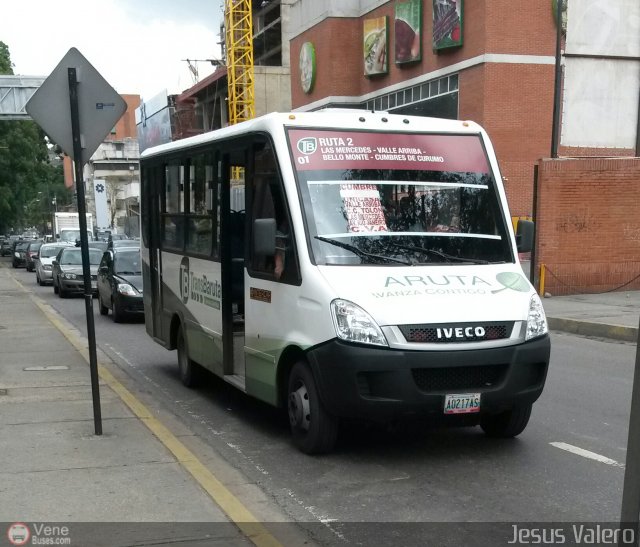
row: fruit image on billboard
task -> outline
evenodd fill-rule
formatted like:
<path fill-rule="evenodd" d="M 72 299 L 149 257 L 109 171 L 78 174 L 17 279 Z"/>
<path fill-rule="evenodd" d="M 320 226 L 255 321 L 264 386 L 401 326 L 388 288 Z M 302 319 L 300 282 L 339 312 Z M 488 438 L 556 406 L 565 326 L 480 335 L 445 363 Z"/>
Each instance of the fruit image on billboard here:
<path fill-rule="evenodd" d="M 405 0 L 396 2 L 395 7 L 394 27 L 395 35 L 395 60 L 396 64 L 409 63 L 421 60 L 422 14 L 422 4 L 421 0 Z"/>

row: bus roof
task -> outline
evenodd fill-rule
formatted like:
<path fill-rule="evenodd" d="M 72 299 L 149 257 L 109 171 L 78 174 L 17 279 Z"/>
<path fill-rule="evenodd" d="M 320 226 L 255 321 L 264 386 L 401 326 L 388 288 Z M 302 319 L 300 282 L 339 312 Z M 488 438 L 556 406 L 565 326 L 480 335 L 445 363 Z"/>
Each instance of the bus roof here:
<path fill-rule="evenodd" d="M 357 130 L 450 133 L 461 134 L 466 133 L 477 134 L 484 131 L 476 122 L 414 116 L 408 116 L 379 111 L 374 112 L 362 110 L 334 108 L 311 112 L 271 113 L 231 126 L 149 148 L 142 152 L 140 159 L 144 159 L 182 149 L 245 134 L 251 131 L 275 131 L 282 127 L 307 127 Z"/>

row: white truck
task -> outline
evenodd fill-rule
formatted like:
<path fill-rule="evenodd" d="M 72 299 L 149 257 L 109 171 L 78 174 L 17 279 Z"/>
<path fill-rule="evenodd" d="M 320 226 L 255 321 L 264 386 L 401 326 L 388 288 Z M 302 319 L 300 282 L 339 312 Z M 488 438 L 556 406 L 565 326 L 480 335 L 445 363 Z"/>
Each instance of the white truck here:
<path fill-rule="evenodd" d="M 75 212 L 56 212 L 54 215 L 54 236 L 56 241 L 65 241 L 75 243 L 80 237 L 80 228 L 79 213 Z M 87 225 L 87 233 L 89 242 L 93 240 L 93 222 L 91 213 L 86 213 Z"/>

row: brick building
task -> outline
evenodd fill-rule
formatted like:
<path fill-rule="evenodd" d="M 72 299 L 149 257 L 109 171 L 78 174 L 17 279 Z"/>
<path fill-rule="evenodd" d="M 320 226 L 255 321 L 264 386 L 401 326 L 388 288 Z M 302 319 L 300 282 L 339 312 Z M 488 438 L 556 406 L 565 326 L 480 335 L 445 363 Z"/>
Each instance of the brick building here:
<path fill-rule="evenodd" d="M 292 105 L 294 109 L 311 110 L 327 107 L 368 107 L 397 113 L 473 120 L 484 126 L 492 138 L 501 166 L 512 214 L 518 216 L 532 215 L 533 173 L 535 161 L 549 155 L 552 123 L 556 29 L 550 2 L 515 2 L 506 0 L 440 1 L 415 1 L 414 13 L 420 13 L 420 25 L 413 24 L 422 51 L 419 59 L 407 62 L 402 57 L 401 31 L 407 16 L 397 6 L 411 2 L 365 0 L 340 2 L 301 0 L 291 10 L 292 28 L 299 29 L 290 44 L 292 80 Z M 386 18 L 387 42 L 387 68 L 374 75 L 365 75 L 364 30 L 369 21 Z M 311 43 L 315 51 L 316 71 L 314 88 L 306 94 L 300 82 L 300 53 L 304 43 Z M 458 10 L 448 22 L 452 30 L 448 37 L 436 10 Z M 435 49 L 433 41 L 439 39 L 446 47 Z"/>
<path fill-rule="evenodd" d="M 291 39 L 292 107 L 299 110 L 316 110 L 328 107 L 355 107 L 410 114 L 477 121 L 490 133 L 498 157 L 511 210 L 513 216 L 536 216 L 537 235 L 536 252 L 532 255 L 535 282 L 543 270 L 547 273 L 547 288 L 553 295 L 640 288 L 640 222 L 638 218 L 640 186 L 638 150 L 640 42 L 636 22 L 640 12 L 638 0 L 621 0 L 611 3 L 570 0 L 563 21 L 563 73 L 558 153 L 560 160 L 551 158 L 557 25 L 552 1 L 526 2 L 500 0 L 300 0 L 291 7 Z"/>

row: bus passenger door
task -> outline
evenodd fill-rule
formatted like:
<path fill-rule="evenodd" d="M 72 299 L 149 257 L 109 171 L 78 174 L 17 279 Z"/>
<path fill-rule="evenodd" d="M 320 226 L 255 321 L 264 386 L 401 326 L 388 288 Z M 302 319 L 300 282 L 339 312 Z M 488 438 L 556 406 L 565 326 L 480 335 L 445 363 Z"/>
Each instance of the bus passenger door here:
<path fill-rule="evenodd" d="M 142 228 L 142 254 L 146 262 L 147 271 L 143 271 L 145 288 L 143 293 L 144 297 L 146 324 L 147 333 L 157 339 L 161 339 L 162 333 L 161 319 L 162 315 L 161 267 L 160 234 L 160 192 L 156 190 L 163 187 L 164 169 L 159 165 L 146 170 L 142 183 L 144 189 L 143 193 L 142 216 L 141 220 Z"/>
<path fill-rule="evenodd" d="M 224 379 L 245 391 L 245 308 L 244 297 L 246 230 L 245 179 L 246 150 L 241 148 L 224 155 L 222 160 L 223 184 L 222 238 L 221 260 L 222 264 L 222 285 L 223 289 L 222 302 L 224 361 Z"/>

